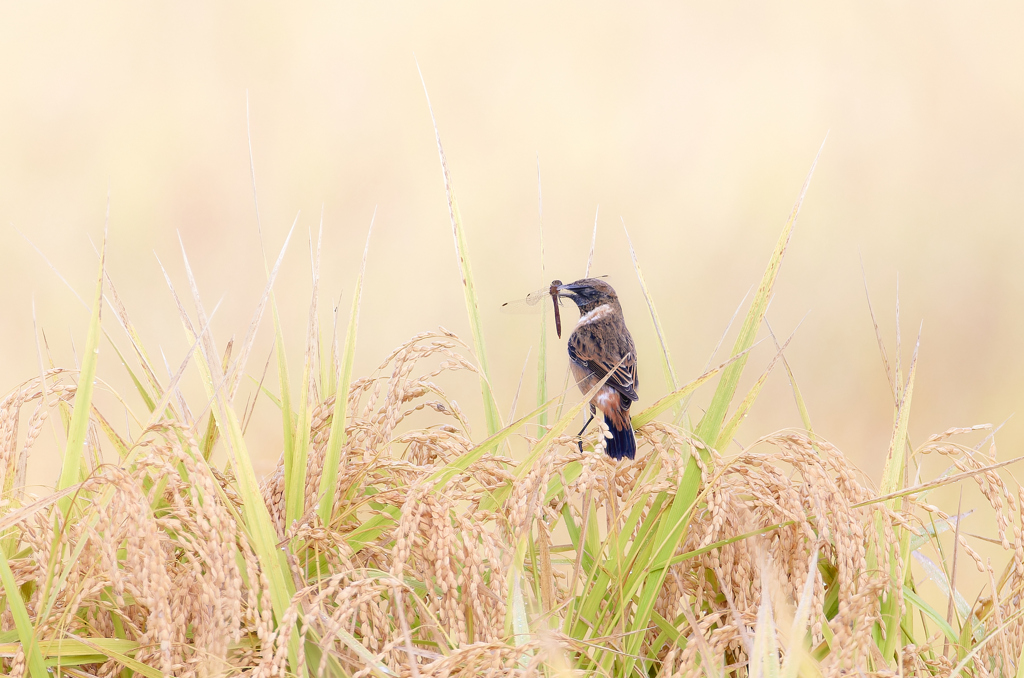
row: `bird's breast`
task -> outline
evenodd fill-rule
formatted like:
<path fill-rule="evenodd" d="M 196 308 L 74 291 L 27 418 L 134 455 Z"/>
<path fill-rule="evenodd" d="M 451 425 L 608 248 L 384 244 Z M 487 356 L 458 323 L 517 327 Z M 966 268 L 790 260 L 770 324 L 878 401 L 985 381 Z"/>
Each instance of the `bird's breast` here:
<path fill-rule="evenodd" d="M 579 327 L 597 322 L 611 315 L 614 311 L 610 304 L 603 304 L 582 315 L 576 326 Z"/>

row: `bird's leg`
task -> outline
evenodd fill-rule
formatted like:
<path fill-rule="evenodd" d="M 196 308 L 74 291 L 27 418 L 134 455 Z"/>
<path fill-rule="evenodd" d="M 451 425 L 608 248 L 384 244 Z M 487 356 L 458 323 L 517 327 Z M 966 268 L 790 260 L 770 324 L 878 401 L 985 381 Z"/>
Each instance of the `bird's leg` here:
<path fill-rule="evenodd" d="M 590 416 L 586 422 L 583 427 L 577 435 L 579 449 L 582 454 L 583 451 L 582 440 L 582 436 L 591 422 L 595 416 L 595 410 L 592 406 Z"/>

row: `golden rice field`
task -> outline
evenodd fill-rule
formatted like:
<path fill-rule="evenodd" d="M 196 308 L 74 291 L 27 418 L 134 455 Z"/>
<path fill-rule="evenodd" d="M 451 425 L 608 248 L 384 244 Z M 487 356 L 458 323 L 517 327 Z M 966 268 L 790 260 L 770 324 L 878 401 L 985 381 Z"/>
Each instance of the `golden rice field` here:
<path fill-rule="evenodd" d="M 615 462 L 602 453 L 602 430 L 591 428 L 581 453 L 573 436 L 586 400 L 559 379 L 538 383 L 535 402 L 515 395 L 521 413 L 503 421 L 489 386 L 485 347 L 461 221 L 449 178 L 448 197 L 473 336 L 463 340 L 442 328 L 417 334 L 385 356 L 371 375 L 351 374 L 359 324 L 374 323 L 372 313 L 360 315 L 360 272 L 346 326 L 335 336 L 320 325 L 315 285 L 298 392 L 260 390 L 280 410 L 284 447 L 278 471 L 260 480 L 253 471 L 244 433 L 253 409 L 237 394 L 259 371 L 248 363 L 257 327 L 273 322 L 279 373 L 288 361 L 271 291 L 281 258 L 269 263 L 266 291 L 239 343 L 216 346 L 208 334 L 209 316 L 190 271 L 190 290 L 175 290 L 181 323 L 194 349 L 172 378 L 161 378 L 101 264 L 80 367 L 50 366 L 25 384 L 6 384 L 0 406 L 0 581 L 0 672 L 15 676 L 455 676 L 1000 676 L 1023 675 L 1024 493 L 994 456 L 994 430 L 977 446 L 957 442 L 980 427 L 948 429 L 911 448 L 907 435 L 917 360 L 886 362 L 894 401 L 892 438 L 878 489 L 812 428 L 768 432 L 737 454 L 722 453 L 757 397 L 770 369 L 788 369 L 783 350 L 745 393 L 738 390 L 750 349 L 758 339 L 804 192 L 783 229 L 727 357 L 632 415 L 639 445 L 636 460 Z M 995 516 L 990 537 L 1006 555 L 998 566 L 978 553 L 976 538 L 959 532 L 955 508 L 929 504 L 932 489 L 954 483 L 977 484 Z M 52 493 L 38 496 L 25 492 L 26 465 L 48 418 L 67 433 L 60 478 Z M 122 396 L 138 434 L 125 438 L 92 396 L 105 371 L 128 370 L 137 391 Z M 486 431 L 471 431 L 447 384 L 461 370 L 479 375 Z M 206 399 L 187 403 L 178 384 L 185 371 L 199 371 Z M 940 603 L 919 591 L 914 566 L 948 594 Z M 924 457 L 939 458 L 948 470 L 934 479 L 916 477 Z M 698 388 L 714 393 L 703 413 L 687 407 Z M 413 428 L 406 419 L 417 411 L 431 423 Z M 794 379 L 794 398 L 807 412 Z"/>

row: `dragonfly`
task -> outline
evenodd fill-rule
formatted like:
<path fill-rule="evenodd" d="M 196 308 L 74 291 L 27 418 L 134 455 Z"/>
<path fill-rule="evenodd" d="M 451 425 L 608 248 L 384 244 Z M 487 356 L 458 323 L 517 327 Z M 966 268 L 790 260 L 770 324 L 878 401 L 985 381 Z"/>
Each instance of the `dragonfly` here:
<path fill-rule="evenodd" d="M 550 285 L 530 293 L 525 298 L 519 299 L 502 304 L 502 310 L 508 312 L 515 312 L 522 309 L 529 310 L 542 308 L 541 303 L 550 298 L 552 302 L 557 336 L 561 338 L 560 299 L 558 293 L 559 288 L 562 284 L 562 280 L 553 280 Z"/>

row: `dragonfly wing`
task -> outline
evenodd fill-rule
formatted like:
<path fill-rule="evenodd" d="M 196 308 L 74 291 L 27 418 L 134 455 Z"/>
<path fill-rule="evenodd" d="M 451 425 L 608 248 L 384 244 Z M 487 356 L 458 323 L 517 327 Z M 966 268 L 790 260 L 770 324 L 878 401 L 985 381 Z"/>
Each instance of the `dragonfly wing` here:
<path fill-rule="evenodd" d="M 502 312 L 518 314 L 521 313 L 538 313 L 548 310 L 548 305 L 540 302 L 550 299 L 550 287 L 545 287 L 529 294 L 522 298 L 516 299 L 502 304 L 501 308 Z"/>

